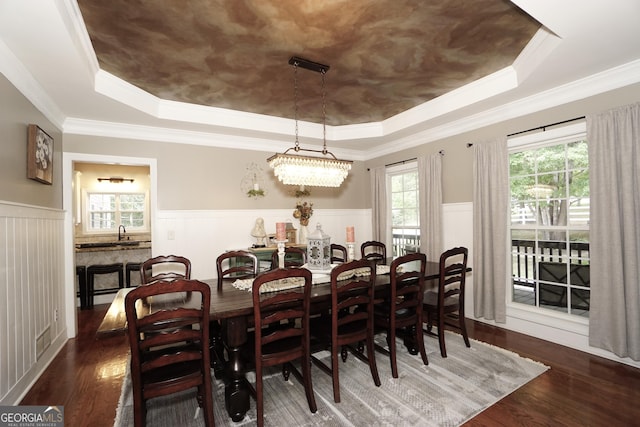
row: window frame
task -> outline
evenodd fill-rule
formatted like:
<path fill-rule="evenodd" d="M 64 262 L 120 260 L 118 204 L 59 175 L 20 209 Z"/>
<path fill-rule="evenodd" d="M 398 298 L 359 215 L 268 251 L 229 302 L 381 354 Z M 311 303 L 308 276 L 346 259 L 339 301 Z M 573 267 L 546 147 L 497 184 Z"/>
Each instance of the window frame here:
<path fill-rule="evenodd" d="M 507 236 L 507 247 L 511 249 L 507 250 L 507 277 L 506 284 L 507 288 L 506 297 L 507 310 L 513 312 L 530 313 L 522 317 L 538 321 L 545 317 L 544 323 L 567 330 L 573 330 L 572 324 L 588 325 L 589 318 L 571 313 L 571 304 L 567 304 L 567 311 L 557 311 L 539 306 L 539 295 L 536 295 L 535 305 L 530 305 L 513 301 L 513 296 L 512 257 L 513 253 L 512 244 L 512 230 L 524 229 L 531 230 L 531 226 L 526 224 L 519 226 L 511 223 L 511 203 L 509 205 Z M 507 143 L 509 156 L 515 152 L 540 148 L 586 140 L 586 122 L 580 122 L 541 132 L 508 138 Z M 571 244 L 569 236 L 572 231 L 589 231 L 589 225 L 571 225 L 567 220 L 567 225 L 562 227 L 567 233 L 566 243 Z M 570 271 L 573 257 L 567 253 L 568 263 L 568 271 Z M 543 226 L 535 226 L 536 231 L 550 228 Z M 509 173 L 509 194 L 511 194 L 511 182 Z M 567 284 L 568 292 L 574 287 Z"/>
<path fill-rule="evenodd" d="M 388 241 L 391 242 L 391 251 L 388 250 L 388 256 L 397 256 L 402 255 L 407 252 L 399 254 L 394 253 L 396 246 L 394 241 L 393 206 L 392 178 L 399 175 L 403 175 L 409 172 L 416 172 L 416 214 L 417 226 L 405 226 L 404 229 L 414 229 L 417 237 L 409 240 L 416 243 L 408 245 L 404 242 L 408 239 L 402 239 L 401 245 L 406 249 L 407 246 L 415 246 L 419 251 L 420 241 L 420 193 L 417 160 L 411 161 L 403 162 L 402 164 L 390 166 L 386 168 L 387 207 L 387 225 Z"/>
<path fill-rule="evenodd" d="M 143 222 L 143 227 L 138 227 L 126 226 L 127 233 L 146 233 L 150 232 L 150 213 L 149 191 L 130 191 L 125 190 L 119 191 L 98 191 L 82 189 L 82 208 L 81 206 L 83 221 L 83 234 L 88 235 L 101 235 L 117 233 L 121 223 L 121 212 L 119 199 L 123 195 L 144 195 Z M 113 195 L 116 197 L 115 220 L 115 224 L 114 228 L 106 229 L 97 229 L 91 228 L 89 205 L 89 197 L 96 194 L 107 195 Z M 126 212 L 132 212 L 127 210 Z"/>

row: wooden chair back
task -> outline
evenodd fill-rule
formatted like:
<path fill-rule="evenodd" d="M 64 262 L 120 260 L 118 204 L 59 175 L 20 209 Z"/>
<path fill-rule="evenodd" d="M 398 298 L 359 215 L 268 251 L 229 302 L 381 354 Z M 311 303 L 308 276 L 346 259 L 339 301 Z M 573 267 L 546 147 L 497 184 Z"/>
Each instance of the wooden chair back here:
<path fill-rule="evenodd" d="M 254 278 L 257 276 L 259 268 L 259 263 L 256 255 L 252 252 L 241 250 L 236 251 L 229 251 L 224 253 L 217 257 L 216 261 L 217 273 L 217 289 L 222 291 L 223 278 L 243 279 Z"/>
<path fill-rule="evenodd" d="M 470 347 L 465 320 L 465 287 L 468 256 L 468 249 L 464 247 L 455 247 L 442 253 L 439 262 L 439 280 L 437 292 L 425 292 L 423 308 L 427 316 L 427 332 L 430 333 L 434 322 L 437 326 L 439 343 L 442 357 L 446 357 L 446 350 L 444 329 L 446 325 L 459 329 L 462 335 L 466 346 Z"/>
<path fill-rule="evenodd" d="M 378 262 L 385 262 L 387 257 L 386 250 L 386 246 L 384 243 L 377 241 L 367 241 L 361 244 L 361 258 Z"/>
<path fill-rule="evenodd" d="M 300 267 L 307 263 L 307 255 L 306 250 L 295 246 L 291 246 L 289 247 L 285 247 L 285 259 L 284 266 L 285 268 L 296 267 Z M 278 252 L 277 250 L 272 253 L 271 270 L 278 269 L 279 265 L 278 260 Z"/>
<path fill-rule="evenodd" d="M 387 331 L 387 338 L 388 350 L 376 344 L 376 348 L 390 357 L 392 376 L 398 379 L 398 372 L 396 358 L 396 332 L 400 329 L 405 329 L 405 341 L 411 338 L 425 365 L 428 364 L 422 329 L 423 317 L 423 300 L 425 283 L 426 255 L 419 253 L 412 253 L 397 258 L 390 264 L 390 281 L 389 294 L 385 300 L 374 308 L 376 326 Z M 409 337 L 409 333 L 413 333 L 413 337 Z"/>
<path fill-rule="evenodd" d="M 259 275 L 254 280 L 252 289 L 253 295 L 255 335 L 254 345 L 255 349 L 256 383 L 255 392 L 257 404 L 257 418 L 258 426 L 263 426 L 263 385 L 262 381 L 263 367 L 282 365 L 286 381 L 291 371 L 304 386 L 310 412 L 315 413 L 317 408 L 313 391 L 310 367 L 310 344 L 309 325 L 310 299 L 312 283 L 312 276 L 309 270 L 300 268 L 270 270 Z M 261 292 L 262 286 L 297 280 L 301 283 L 299 287 L 275 292 Z M 300 359 L 302 375 L 290 362 Z"/>
<path fill-rule="evenodd" d="M 330 263 L 343 263 L 348 260 L 347 249 L 343 245 L 331 243 L 330 247 L 331 253 Z"/>
<path fill-rule="evenodd" d="M 197 387 L 199 405 L 204 409 L 205 424 L 213 427 L 213 400 L 210 369 L 209 334 L 210 286 L 205 283 L 193 280 L 178 279 L 171 281 L 160 281 L 144 286 L 137 287 L 125 296 L 125 308 L 129 341 L 131 349 L 131 372 L 134 408 L 134 422 L 136 427 L 145 425 L 146 409 L 146 400 L 175 393 Z"/>
<path fill-rule="evenodd" d="M 168 281 L 178 279 L 190 279 L 191 271 L 191 261 L 184 257 L 175 255 L 162 256 L 162 255 L 147 260 L 143 262 L 140 269 L 141 279 L 141 285 L 148 284 L 157 281 Z"/>
<path fill-rule="evenodd" d="M 352 354 L 369 365 L 375 386 L 381 386 L 375 359 L 374 340 L 374 319 L 373 315 L 374 297 L 374 286 L 376 278 L 376 268 L 373 262 L 362 259 L 341 264 L 331 270 L 331 321 L 327 322 L 322 316 L 315 319 L 312 328 L 313 335 L 321 342 L 328 342 L 331 352 L 331 369 L 313 355 L 311 360 L 322 370 L 332 376 L 334 400 L 336 403 L 340 402 L 340 395 L 338 361 L 338 351 L 341 351 L 342 360 L 346 361 L 348 347 Z M 356 350 L 351 346 L 356 343 L 359 348 L 362 342 L 366 343 L 367 351 L 366 357 L 361 349 Z"/>

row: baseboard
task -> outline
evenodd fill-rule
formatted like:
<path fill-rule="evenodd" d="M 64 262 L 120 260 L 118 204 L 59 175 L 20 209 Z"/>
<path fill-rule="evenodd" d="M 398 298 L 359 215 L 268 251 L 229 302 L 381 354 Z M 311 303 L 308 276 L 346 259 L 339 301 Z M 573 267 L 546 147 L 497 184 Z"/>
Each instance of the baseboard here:
<path fill-rule="evenodd" d="M 59 335 L 52 341 L 48 349 L 44 352 L 42 356 L 13 387 L 0 401 L 0 406 L 18 406 L 24 397 L 34 385 L 64 347 L 68 340 L 66 336 L 67 332 L 64 328 Z M 56 402 L 41 402 L 42 405 L 47 405 Z"/>

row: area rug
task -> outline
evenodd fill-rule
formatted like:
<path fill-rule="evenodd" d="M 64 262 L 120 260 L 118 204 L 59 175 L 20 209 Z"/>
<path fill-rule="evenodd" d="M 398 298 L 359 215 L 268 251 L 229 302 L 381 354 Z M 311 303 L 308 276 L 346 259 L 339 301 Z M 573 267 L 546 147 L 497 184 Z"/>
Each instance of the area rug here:
<path fill-rule="evenodd" d="M 392 379 L 389 358 L 380 353 L 375 354 L 382 385 L 375 388 L 367 365 L 350 355 L 346 363 L 340 362 L 341 403 L 334 403 L 330 376 L 312 367 L 313 386 L 318 410 L 314 415 L 309 411 L 303 387 L 293 378 L 284 383 L 280 370 L 269 371 L 264 380 L 265 426 L 281 427 L 292 426 L 458 426 L 547 370 L 546 366 L 500 348 L 471 339 L 471 348 L 466 348 L 461 337 L 448 331 L 446 338 L 448 358 L 440 357 L 437 339 L 424 335 L 430 365 L 424 366 L 419 355 L 412 357 L 398 341 L 398 379 Z M 203 414 L 198 409 L 194 391 L 148 401 L 147 426 L 159 427 L 204 426 Z M 255 402 L 251 400 L 249 412 L 241 422 L 233 423 L 224 409 L 224 383 L 214 378 L 214 412 L 216 426 L 247 426 L 256 424 Z M 133 412 L 130 374 L 126 372 L 114 427 L 133 427 Z M 329 352 L 317 354 L 329 360 Z M 379 343 L 384 343 L 384 336 L 377 336 Z"/>

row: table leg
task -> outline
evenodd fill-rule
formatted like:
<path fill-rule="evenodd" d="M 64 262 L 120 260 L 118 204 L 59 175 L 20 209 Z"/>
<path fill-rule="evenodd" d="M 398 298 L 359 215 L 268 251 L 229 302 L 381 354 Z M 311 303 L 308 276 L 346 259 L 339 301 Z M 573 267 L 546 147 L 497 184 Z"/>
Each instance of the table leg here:
<path fill-rule="evenodd" d="M 249 408 L 250 393 L 245 374 L 246 370 L 246 363 L 242 349 L 247 340 L 247 324 L 246 317 L 239 317 L 225 320 L 223 328 L 224 334 L 224 339 L 228 354 L 228 361 L 226 369 L 225 382 L 225 404 L 228 414 L 234 422 L 238 422 L 242 420 Z"/>
<path fill-rule="evenodd" d="M 410 326 L 402 330 L 403 338 L 403 342 L 408 351 L 411 355 L 415 355 L 419 354 L 418 346 L 416 340 L 416 326 Z M 422 331 L 419 332 L 422 333 Z"/>
<path fill-rule="evenodd" d="M 217 379 L 221 379 L 224 374 L 224 370 L 226 365 L 224 357 L 224 346 L 222 338 L 222 332 L 220 323 L 215 320 L 210 323 L 210 356 L 211 366 L 214 371 L 215 377 Z"/>

